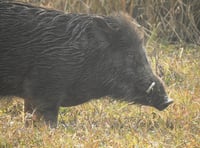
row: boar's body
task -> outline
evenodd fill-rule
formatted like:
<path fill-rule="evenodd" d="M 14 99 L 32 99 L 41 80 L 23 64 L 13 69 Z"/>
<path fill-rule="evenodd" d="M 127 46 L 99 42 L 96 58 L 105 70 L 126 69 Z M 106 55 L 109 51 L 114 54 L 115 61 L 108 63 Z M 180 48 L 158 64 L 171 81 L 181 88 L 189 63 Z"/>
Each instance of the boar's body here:
<path fill-rule="evenodd" d="M 71 106 L 83 103 L 93 98 L 97 98 L 105 96 L 109 96 L 131 102 L 153 106 L 159 109 L 163 109 L 169 105 L 172 101 L 167 101 L 166 94 L 162 83 L 153 73 L 147 60 L 145 52 L 142 43 L 142 39 L 135 22 L 131 21 L 129 17 L 122 14 L 111 16 L 100 16 L 85 14 L 64 14 L 63 12 L 36 7 L 24 4 L 14 3 L 0 3 L 0 96 L 16 96 L 24 98 L 25 102 L 25 111 L 31 113 L 34 111 L 37 116 L 43 116 L 46 121 L 52 124 L 57 122 L 57 117 L 59 106 Z M 155 86 L 146 91 L 153 82 Z"/>

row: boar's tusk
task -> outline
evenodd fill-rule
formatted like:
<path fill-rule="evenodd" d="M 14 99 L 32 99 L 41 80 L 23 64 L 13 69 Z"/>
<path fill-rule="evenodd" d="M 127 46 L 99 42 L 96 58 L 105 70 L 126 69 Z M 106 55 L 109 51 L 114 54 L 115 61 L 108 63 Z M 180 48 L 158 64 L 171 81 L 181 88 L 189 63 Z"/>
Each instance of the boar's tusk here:
<path fill-rule="evenodd" d="M 150 93 L 150 92 L 153 88 L 155 86 L 155 82 L 152 82 L 148 89 L 147 88 L 146 93 Z"/>

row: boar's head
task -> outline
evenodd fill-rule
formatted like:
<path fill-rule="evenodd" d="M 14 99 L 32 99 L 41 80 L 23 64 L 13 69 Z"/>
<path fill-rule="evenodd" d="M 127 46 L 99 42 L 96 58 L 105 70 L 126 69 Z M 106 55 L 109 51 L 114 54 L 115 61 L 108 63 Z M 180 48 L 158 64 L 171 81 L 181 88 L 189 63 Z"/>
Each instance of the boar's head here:
<path fill-rule="evenodd" d="M 145 105 L 152 106 L 160 110 L 164 109 L 174 101 L 167 96 L 167 95 L 162 81 L 154 74 L 147 59 L 146 52 L 143 46 L 143 38 L 140 31 L 137 29 L 138 27 L 137 23 L 128 16 L 120 15 L 104 18 L 95 18 L 97 23 L 98 29 L 95 30 L 99 42 L 97 46 L 101 47 L 103 52 L 98 54 L 102 55 L 101 56 L 100 64 L 98 66 L 99 73 L 97 77 L 98 81 L 101 81 L 102 85 L 109 96 L 123 100 L 130 102 Z"/>

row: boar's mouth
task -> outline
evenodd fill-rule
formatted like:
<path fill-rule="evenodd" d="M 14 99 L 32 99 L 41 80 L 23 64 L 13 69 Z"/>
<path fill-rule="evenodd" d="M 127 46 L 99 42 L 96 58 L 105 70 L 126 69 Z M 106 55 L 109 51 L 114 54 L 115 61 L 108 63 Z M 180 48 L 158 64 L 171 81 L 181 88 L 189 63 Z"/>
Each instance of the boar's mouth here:
<path fill-rule="evenodd" d="M 168 107 L 169 105 L 173 103 L 173 99 L 166 97 L 165 97 L 164 101 L 162 103 L 155 105 L 155 108 L 161 111 Z"/>

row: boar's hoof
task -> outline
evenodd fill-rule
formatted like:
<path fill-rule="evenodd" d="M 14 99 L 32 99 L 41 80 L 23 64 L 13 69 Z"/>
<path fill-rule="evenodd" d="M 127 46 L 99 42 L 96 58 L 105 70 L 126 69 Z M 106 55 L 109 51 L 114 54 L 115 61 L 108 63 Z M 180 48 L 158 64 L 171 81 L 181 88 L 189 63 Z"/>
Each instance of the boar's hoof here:
<path fill-rule="evenodd" d="M 165 101 L 160 104 L 157 105 L 156 108 L 161 111 L 168 107 L 169 105 L 173 103 L 173 99 L 169 98 L 166 98 Z"/>

